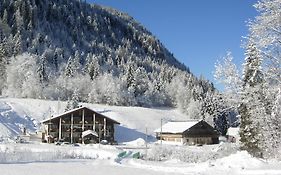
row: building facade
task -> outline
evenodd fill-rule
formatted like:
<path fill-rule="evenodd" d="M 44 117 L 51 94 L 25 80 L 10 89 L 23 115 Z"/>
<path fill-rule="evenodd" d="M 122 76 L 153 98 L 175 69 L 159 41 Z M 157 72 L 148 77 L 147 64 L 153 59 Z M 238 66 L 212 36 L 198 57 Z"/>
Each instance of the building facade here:
<path fill-rule="evenodd" d="M 50 143 L 52 143 L 56 141 L 60 141 L 72 143 L 97 143 L 102 140 L 106 140 L 111 143 L 115 142 L 114 135 L 115 130 L 114 129 L 114 125 L 120 123 L 101 114 L 86 107 L 81 107 L 66 112 L 56 116 L 52 116 L 52 117 L 41 122 L 44 126 L 43 137 L 43 141 Z"/>
<path fill-rule="evenodd" d="M 184 144 L 191 145 L 213 144 L 219 143 L 219 133 L 210 125 L 206 122 L 202 120 L 200 121 L 194 120 L 190 120 L 192 121 L 183 121 L 185 122 L 179 121 L 169 122 L 164 125 L 160 128 L 156 130 L 155 129 L 156 137 L 157 139 L 166 141 L 177 142 Z"/>

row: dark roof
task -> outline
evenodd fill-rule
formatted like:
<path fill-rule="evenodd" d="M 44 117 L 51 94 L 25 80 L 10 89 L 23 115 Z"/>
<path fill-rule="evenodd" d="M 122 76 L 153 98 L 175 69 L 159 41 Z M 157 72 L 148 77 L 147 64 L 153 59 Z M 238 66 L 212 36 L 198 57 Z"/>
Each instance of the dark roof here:
<path fill-rule="evenodd" d="M 190 136 L 188 137 L 207 136 L 211 136 L 218 137 L 220 135 L 218 131 L 213 127 L 205 121 L 203 120 L 202 120 L 190 128 L 185 131 L 184 134 Z"/>
<path fill-rule="evenodd" d="M 171 122 L 169 122 L 162 126 L 162 133 L 169 134 L 184 134 L 190 136 L 219 136 L 219 134 L 216 129 L 206 122 L 207 121 L 201 120 L 190 120 L 188 121 L 181 121 L 175 122 L 177 121 Z M 153 132 L 159 133 L 161 132 L 161 128 L 158 129 Z"/>
<path fill-rule="evenodd" d="M 120 123 L 106 116 L 91 109 L 87 107 L 83 106 L 83 107 L 76 108 L 65 112 L 61 114 L 53 116 L 52 117 L 41 121 L 41 123 L 45 123 L 46 122 L 54 119 L 59 118 L 72 113 L 80 110 L 85 109 L 97 114 L 100 115 L 100 116 L 112 121 L 113 122 L 117 124 L 121 124 Z"/>

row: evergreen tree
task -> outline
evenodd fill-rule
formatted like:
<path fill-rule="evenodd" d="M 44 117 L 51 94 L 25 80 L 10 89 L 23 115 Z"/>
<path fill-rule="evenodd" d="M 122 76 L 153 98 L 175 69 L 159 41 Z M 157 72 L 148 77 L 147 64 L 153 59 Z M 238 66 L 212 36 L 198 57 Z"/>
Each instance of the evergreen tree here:
<path fill-rule="evenodd" d="M 73 110 L 71 109 L 79 108 L 80 104 L 79 106 L 79 95 L 76 89 L 72 95 L 72 97 L 68 99 L 67 104 L 65 110 L 66 111 Z"/>
<path fill-rule="evenodd" d="M 0 83 L 1 81 L 0 86 L 0 95 L 2 94 L 2 90 L 5 88 L 7 75 L 6 70 L 7 65 L 6 60 L 6 58 L 5 57 L 1 57 L 0 55 Z M 1 51 L 1 47 L 0 45 L 0 49 Z"/>
<path fill-rule="evenodd" d="M 240 133 L 240 140 L 241 144 L 240 148 L 243 150 L 247 150 L 252 155 L 260 157 L 261 155 L 261 150 L 258 144 L 259 144 L 259 140 L 258 133 L 259 135 L 258 127 L 253 125 L 253 120 L 252 116 L 251 116 L 248 108 L 245 104 L 241 104 L 238 109 L 241 115 L 241 121 L 239 135 Z"/>
<path fill-rule="evenodd" d="M 99 66 L 98 58 L 95 56 L 94 55 L 88 67 L 88 73 L 91 79 L 92 80 L 93 80 L 98 77 L 98 76 L 100 73 L 100 64 Z"/>
<path fill-rule="evenodd" d="M 143 96 L 148 88 L 148 78 L 146 72 L 145 74 L 145 69 L 142 67 L 138 67 L 136 71 L 134 72 L 133 79 L 132 83 L 130 87 L 135 90 L 134 91 L 135 97 L 142 96 Z"/>
<path fill-rule="evenodd" d="M 246 47 L 245 56 L 246 56 L 244 65 L 243 76 L 243 86 L 247 86 L 253 87 L 262 83 L 263 83 L 263 74 L 261 68 L 262 61 L 263 61 L 259 51 L 251 38 L 249 38 L 249 41 Z"/>
<path fill-rule="evenodd" d="M 83 74 L 88 74 L 89 65 L 90 65 L 92 58 L 92 54 L 90 53 L 88 53 L 85 59 L 85 64 L 83 68 Z"/>
<path fill-rule="evenodd" d="M 201 114 L 207 121 L 212 121 L 214 124 L 214 128 L 221 133 L 222 136 L 226 135 L 227 131 L 228 128 L 231 124 L 229 120 L 229 114 L 233 109 L 227 106 L 227 105 L 222 95 L 217 92 L 209 93 L 208 91 L 202 101 Z"/>
<path fill-rule="evenodd" d="M 41 56 L 44 58 L 39 59 L 39 63 L 37 71 L 39 78 L 40 83 L 44 86 L 45 86 L 48 80 L 48 77 L 46 71 L 46 57 L 45 55 Z"/>
<path fill-rule="evenodd" d="M 70 56 L 67 63 L 65 70 L 65 73 L 64 73 L 66 77 L 70 77 L 68 78 L 74 77 L 78 75 L 81 67 L 79 60 L 80 59 L 78 54 L 76 52 L 75 57 Z"/>
<path fill-rule="evenodd" d="M 265 118 L 264 123 L 268 124 L 267 125 L 267 127 L 265 129 L 265 138 L 266 136 L 265 143 L 265 149 L 266 147 L 265 156 L 267 158 L 278 158 L 279 155 L 275 153 L 278 152 L 281 146 L 281 139 L 280 141 L 281 135 L 281 89 L 279 88 L 274 102 L 273 103 L 272 111 L 271 115 L 268 115 L 268 118 Z"/>
<path fill-rule="evenodd" d="M 65 110 L 66 111 L 72 110 L 72 102 L 70 98 L 69 98 L 67 102 L 67 104 Z"/>
<path fill-rule="evenodd" d="M 75 90 L 72 96 L 72 107 L 73 109 L 78 108 L 79 108 L 80 104 L 79 106 L 79 95 L 77 90 Z"/>
<path fill-rule="evenodd" d="M 242 144 L 242 148 L 246 150 L 256 156 L 262 157 L 265 150 L 266 144 L 264 138 L 268 129 L 268 121 L 264 119 L 268 119 L 264 109 L 265 107 L 264 100 L 265 102 L 264 89 L 263 91 L 264 85 L 263 72 L 261 67 L 262 61 L 260 54 L 255 45 L 250 38 L 247 46 L 245 55 L 246 55 L 243 73 L 243 90 L 242 105 L 239 112 L 241 117 L 240 134 L 241 138 L 247 137 L 244 135 L 249 135 L 252 137 L 248 139 L 241 139 Z"/>
<path fill-rule="evenodd" d="M 73 77 L 74 75 L 73 71 L 72 64 L 73 59 L 72 56 L 70 56 L 67 62 L 67 63 L 64 73 L 66 77 Z"/>
<path fill-rule="evenodd" d="M 134 68 L 135 68 L 132 63 L 129 63 L 126 70 L 125 79 L 127 88 L 131 87 L 133 85 L 134 79 Z"/>

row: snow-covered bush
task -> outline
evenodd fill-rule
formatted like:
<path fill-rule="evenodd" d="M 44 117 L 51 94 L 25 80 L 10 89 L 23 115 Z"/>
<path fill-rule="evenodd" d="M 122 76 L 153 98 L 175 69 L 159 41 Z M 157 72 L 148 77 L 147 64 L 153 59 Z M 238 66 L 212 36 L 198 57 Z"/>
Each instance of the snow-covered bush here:
<path fill-rule="evenodd" d="M 171 148 L 172 147 L 167 146 L 163 146 L 155 145 L 157 146 L 153 146 L 151 150 L 148 153 L 146 157 L 146 159 L 157 161 L 167 160 L 168 159 L 172 156 L 173 152 Z"/>
<path fill-rule="evenodd" d="M 9 163 L 28 162 L 49 161 L 67 159 L 91 159 L 104 158 L 108 159 L 110 157 L 114 157 L 115 153 L 114 150 L 107 151 L 103 148 L 99 149 L 96 147 L 83 147 L 63 146 L 47 145 L 43 145 L 37 146 L 39 145 L 25 144 L 16 144 L 0 144 L 0 163 Z"/>
<path fill-rule="evenodd" d="M 234 144 L 226 143 L 221 143 L 223 144 L 213 145 L 205 145 L 201 147 L 189 146 L 185 146 L 163 145 L 155 145 L 149 150 L 147 155 L 145 158 L 152 161 L 160 161 L 172 159 L 176 159 L 185 162 L 193 163 L 204 162 L 210 160 L 214 160 L 216 159 L 225 157 L 231 154 L 236 153 L 238 149 L 238 145 Z"/>

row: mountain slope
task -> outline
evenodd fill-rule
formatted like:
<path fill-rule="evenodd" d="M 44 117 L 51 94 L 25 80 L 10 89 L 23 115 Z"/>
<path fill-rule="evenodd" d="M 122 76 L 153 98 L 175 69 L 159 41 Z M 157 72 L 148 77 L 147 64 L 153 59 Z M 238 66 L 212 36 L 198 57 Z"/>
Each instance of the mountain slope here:
<path fill-rule="evenodd" d="M 125 14 L 109 8 L 104 8 L 97 5 L 91 5 L 74 0 L 27 0 L 23 1 L 19 0 L 14 2 L 6 1 L 0 1 L 0 15 L 3 23 L 8 29 L 6 35 L 12 34 L 15 40 L 19 41 L 15 43 L 16 47 L 12 50 L 15 54 L 27 51 L 41 55 L 48 49 L 53 50 L 57 49 L 66 59 L 76 51 L 85 54 L 81 56 L 81 62 L 85 62 L 86 53 L 90 53 L 103 56 L 107 59 L 115 59 L 119 52 L 126 52 L 120 53 L 122 57 L 130 57 L 131 53 L 138 59 L 145 59 L 145 56 L 150 57 L 150 59 L 159 63 L 164 61 L 171 65 L 181 69 L 186 69 L 185 66 L 181 65 L 154 36 L 132 18 Z M 66 60 L 58 60 L 61 61 L 68 61 Z"/>
<path fill-rule="evenodd" d="M 116 105 L 135 106 L 176 106 L 186 110 L 189 104 L 204 99 L 207 93 L 212 94 L 214 90 L 213 84 L 203 78 L 195 77 L 188 68 L 175 59 L 173 55 L 147 30 L 131 17 L 114 9 L 102 7 L 98 5 L 92 5 L 76 0 L 19 0 L 15 1 L 1 0 L 0 7 L 0 80 L 5 83 L 0 84 L 0 94 L 16 97 L 65 100 L 72 99 L 78 99 L 78 101 Z"/>
<path fill-rule="evenodd" d="M 141 138 L 145 139 L 145 129 L 147 128 L 150 140 L 153 140 L 154 130 L 160 127 L 160 119 L 165 118 L 164 122 L 170 120 L 186 120 L 187 116 L 174 109 L 170 108 L 155 109 L 136 107 L 126 107 L 110 106 L 94 104 L 89 104 L 85 103 L 83 105 L 91 108 L 111 118 L 116 120 L 122 124 L 117 127 L 116 135 L 117 141 L 122 142 L 126 142 Z M 28 132 L 35 132 L 36 128 L 40 130 L 39 122 L 55 114 L 59 111 L 59 113 L 63 112 L 67 103 L 63 102 L 42 100 L 28 99 L 4 98 L 0 98 L 0 137 L 7 137 L 12 138 L 16 136 L 22 132 L 23 127 L 27 128 Z"/>

